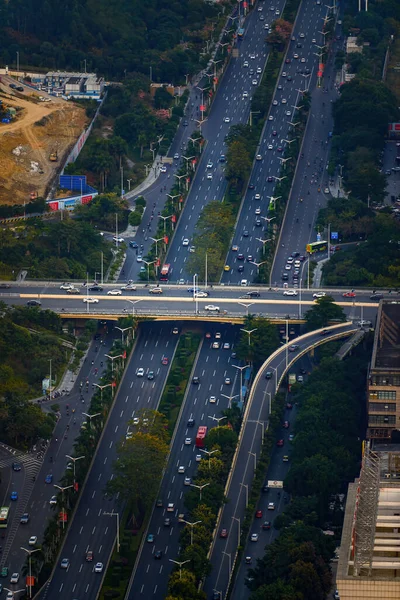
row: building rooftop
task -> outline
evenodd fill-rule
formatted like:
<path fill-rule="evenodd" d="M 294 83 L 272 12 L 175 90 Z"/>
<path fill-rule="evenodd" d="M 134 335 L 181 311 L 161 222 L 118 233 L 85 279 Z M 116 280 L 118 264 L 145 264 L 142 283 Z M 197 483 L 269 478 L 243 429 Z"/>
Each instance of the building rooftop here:
<path fill-rule="evenodd" d="M 379 369 L 400 371 L 400 301 L 395 301 L 383 300 L 380 304 L 378 311 L 377 321 L 371 365 L 371 370 Z"/>

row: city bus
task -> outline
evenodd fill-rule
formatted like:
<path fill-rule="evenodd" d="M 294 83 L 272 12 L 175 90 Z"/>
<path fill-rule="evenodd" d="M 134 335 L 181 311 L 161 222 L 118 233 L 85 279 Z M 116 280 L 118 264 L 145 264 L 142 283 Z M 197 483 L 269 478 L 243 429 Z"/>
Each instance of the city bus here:
<path fill-rule="evenodd" d="M 0 508 L 0 528 L 7 528 L 8 522 L 9 507 L 4 507 L 4 506 Z"/>
<path fill-rule="evenodd" d="M 321 252 L 327 250 L 328 245 L 328 241 L 315 241 L 317 242 L 313 242 L 306 245 L 306 252 L 310 254 L 312 254 L 316 252 Z"/>
<path fill-rule="evenodd" d="M 195 444 L 197 448 L 204 448 L 204 441 L 206 437 L 207 433 L 207 426 L 199 426 L 196 438 Z"/>
<path fill-rule="evenodd" d="M 172 270 L 170 264 L 164 264 L 160 272 L 160 278 L 159 276 L 160 281 L 168 281 Z"/>

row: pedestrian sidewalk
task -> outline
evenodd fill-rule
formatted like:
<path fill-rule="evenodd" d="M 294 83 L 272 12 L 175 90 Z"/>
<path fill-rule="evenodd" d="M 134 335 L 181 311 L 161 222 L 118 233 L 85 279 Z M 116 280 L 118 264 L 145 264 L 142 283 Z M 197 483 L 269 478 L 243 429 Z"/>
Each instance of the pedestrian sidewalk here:
<path fill-rule="evenodd" d="M 125 194 L 125 198 L 128 200 L 138 196 L 154 183 L 157 179 L 160 173 L 159 168 L 161 164 L 161 155 L 156 155 L 155 159 L 148 175 L 137 187 L 130 191 Z"/>

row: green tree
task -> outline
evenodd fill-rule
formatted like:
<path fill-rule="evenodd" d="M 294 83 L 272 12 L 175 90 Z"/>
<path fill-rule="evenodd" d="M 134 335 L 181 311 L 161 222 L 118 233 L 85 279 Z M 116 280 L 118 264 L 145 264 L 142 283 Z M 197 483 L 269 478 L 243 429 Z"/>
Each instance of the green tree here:
<path fill-rule="evenodd" d="M 317 299 L 314 306 L 305 313 L 306 326 L 308 331 L 311 331 L 326 326 L 331 321 L 339 321 L 344 322 L 346 319 L 343 308 L 334 303 L 334 299 L 330 296 L 326 296 Z"/>

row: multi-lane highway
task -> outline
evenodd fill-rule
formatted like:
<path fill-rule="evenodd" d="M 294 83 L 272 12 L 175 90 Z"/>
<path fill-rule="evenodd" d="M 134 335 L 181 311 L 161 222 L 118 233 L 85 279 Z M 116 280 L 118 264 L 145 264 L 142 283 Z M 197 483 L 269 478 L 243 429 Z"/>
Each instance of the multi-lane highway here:
<path fill-rule="evenodd" d="M 276 391 L 276 382 L 280 380 L 287 367 L 310 347 L 335 336 L 343 334 L 348 335 L 355 330 L 352 324 L 337 327 L 322 336 L 320 331 L 310 333 L 294 340 L 298 345 L 298 349 L 291 353 L 282 348 L 275 352 L 268 360 L 268 364 L 257 373 L 245 410 L 245 425 L 241 436 L 239 448 L 228 485 L 227 497 L 228 501 L 223 508 L 220 522 L 228 531 L 228 538 L 215 537 L 211 558 L 213 569 L 210 576 L 206 580 L 204 588 L 208 595 L 215 591 L 220 592 L 221 598 L 225 597 L 229 582 L 231 570 L 239 543 L 238 531 L 244 515 L 247 502 L 247 496 L 254 477 L 254 468 L 261 451 L 262 439 L 262 432 L 267 425 L 270 411 L 270 403 Z M 269 379 L 264 379 L 267 371 L 273 372 L 273 377 Z M 271 497 L 268 501 L 277 501 L 278 497 L 272 492 Z"/>
<path fill-rule="evenodd" d="M 161 364 L 162 357 L 167 356 L 172 359 L 179 336 L 172 335 L 170 324 L 145 323 L 141 326 L 134 353 L 121 383 L 115 403 L 104 431 L 74 518 L 62 549 L 62 558 L 68 558 L 70 562 L 67 569 L 61 569 L 59 564 L 56 565 L 50 581 L 42 592 L 41 597 L 46 598 L 61 597 L 70 600 L 77 598 L 95 598 L 102 580 L 102 575 L 94 572 L 94 567 L 97 562 L 107 564 L 116 536 L 116 518 L 102 514 L 106 512 L 111 513 L 120 509 L 117 500 L 104 498 L 104 490 L 107 482 L 112 476 L 117 444 L 126 435 L 128 423 L 140 408 L 152 409 L 156 408 L 166 379 L 169 367 Z M 154 380 L 148 380 L 146 376 L 142 378 L 137 377 L 136 372 L 141 366 L 146 372 L 151 368 L 155 375 Z M 93 562 L 86 562 L 85 558 L 87 550 L 93 550 Z"/>
<path fill-rule="evenodd" d="M 9 467 L 11 474 L 2 505 L 9 505 L 10 492 L 14 490 L 18 492 L 18 500 L 12 503 L 8 525 L 4 532 L 4 539 L 0 565 L 9 567 L 9 573 L 20 573 L 26 560 L 26 552 L 21 550 L 21 546 L 29 549 L 28 541 L 31 536 L 37 536 L 37 543 L 41 544 L 48 519 L 52 517 L 57 507 L 50 504 L 50 498 L 59 494 L 59 490 L 53 484 L 60 485 L 69 461 L 66 455 L 74 455 L 74 441 L 82 424 L 88 418 L 82 413 L 87 412 L 94 390 L 92 384 L 98 381 L 101 375 L 104 356 L 109 350 L 114 338 L 114 332 L 109 333 L 103 328 L 99 331 L 102 337 L 91 345 L 87 355 L 89 360 L 85 361 L 69 395 L 63 395 L 56 399 L 41 403 L 43 410 L 48 411 L 53 404 L 59 404 L 58 418 L 52 439 L 31 449 L 27 454 L 10 448 L 2 447 L 1 464 L 4 474 Z M 21 464 L 21 471 L 11 471 L 12 462 Z M 81 392 L 80 384 L 84 381 L 88 381 L 90 385 Z M 20 523 L 21 515 L 28 513 L 28 522 Z M 49 474 L 53 477 L 47 484 L 45 480 Z"/>
<path fill-rule="evenodd" d="M 221 417 L 221 411 L 228 407 L 229 400 L 224 396 L 232 396 L 239 393 L 238 387 L 237 370 L 233 366 L 239 362 L 232 357 L 232 349 L 239 331 L 237 327 L 213 324 L 206 332 L 211 334 L 211 338 L 204 338 L 198 357 L 193 369 L 193 375 L 199 378 L 199 384 L 189 383 L 185 404 L 181 416 L 181 420 L 171 448 L 171 452 L 161 488 L 160 497 L 163 506 L 155 508 L 147 532 L 154 535 L 154 542 L 145 542 L 131 582 L 128 597 L 133 600 L 139 598 L 165 598 L 169 575 L 175 565 L 169 559 L 178 560 L 180 530 L 183 525 L 178 523 L 178 514 L 185 513 L 184 494 L 190 487 L 184 483 L 186 477 L 192 478 L 197 469 L 199 455 L 202 460 L 207 458 L 195 445 L 195 438 L 199 426 L 204 425 L 210 429 L 218 424 L 212 417 Z M 167 503 L 174 503 L 173 512 L 167 512 Z M 161 560 L 155 560 L 155 554 L 159 550 L 162 554 Z M 178 473 L 178 467 L 185 467 L 185 473 Z M 216 340 L 221 346 L 217 349 L 212 347 Z M 189 418 L 194 420 L 193 426 L 188 427 Z M 229 376 L 231 383 L 224 383 Z M 190 445 L 185 441 L 190 437 Z"/>
<path fill-rule="evenodd" d="M 289 142 L 294 125 L 298 120 L 295 107 L 301 104 L 301 90 L 312 89 L 317 80 L 318 59 L 315 55 L 317 44 L 322 45 L 322 36 L 319 32 L 322 26 L 322 19 L 326 12 L 326 7 L 315 2 L 307 2 L 301 4 L 293 33 L 284 64 L 282 65 L 269 114 L 263 130 L 250 178 L 249 188 L 246 193 L 232 243 L 237 250 L 228 252 L 226 263 L 230 268 L 230 272 L 224 272 L 221 280 L 226 283 L 237 283 L 244 278 L 253 281 L 257 275 L 257 267 L 254 263 L 262 262 L 262 251 L 264 243 L 259 240 L 266 240 L 272 237 L 272 226 L 265 219 L 268 215 L 268 208 L 272 198 L 275 194 L 275 187 L 278 179 L 281 175 L 282 157 Z M 296 250 L 301 254 L 305 254 L 305 244 L 300 244 L 290 247 L 289 253 Z M 300 228 L 300 217 L 297 222 L 289 216 L 290 227 Z M 270 14 L 265 4 L 263 10 L 267 20 Z M 292 193 L 292 199 L 296 203 L 296 194 Z M 243 271 L 238 272 L 239 267 L 244 267 Z M 302 168 L 299 177 L 304 176 Z M 242 61 L 242 71 L 246 70 Z M 308 237 L 310 232 L 306 224 Z"/>

